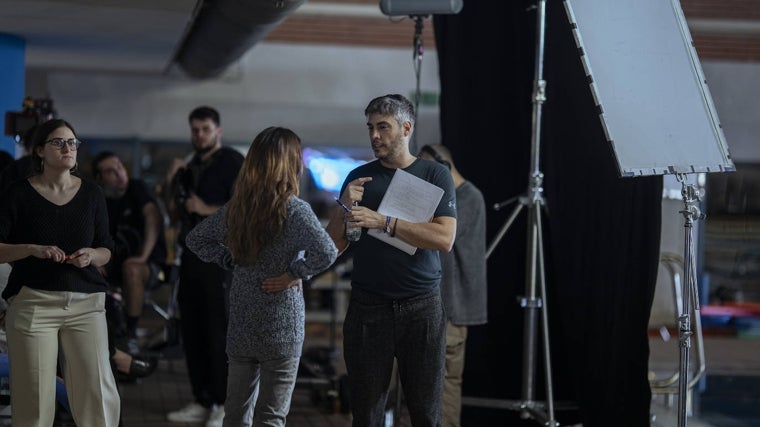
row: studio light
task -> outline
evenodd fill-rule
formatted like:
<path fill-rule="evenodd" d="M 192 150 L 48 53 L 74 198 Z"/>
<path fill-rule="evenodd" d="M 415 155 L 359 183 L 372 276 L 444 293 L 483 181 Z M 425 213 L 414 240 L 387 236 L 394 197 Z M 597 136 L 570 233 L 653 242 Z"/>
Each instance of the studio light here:
<path fill-rule="evenodd" d="M 390 16 L 421 15 L 448 14 L 456 14 L 460 12 L 463 6 L 463 0 L 380 0 L 380 9 L 383 14 Z"/>

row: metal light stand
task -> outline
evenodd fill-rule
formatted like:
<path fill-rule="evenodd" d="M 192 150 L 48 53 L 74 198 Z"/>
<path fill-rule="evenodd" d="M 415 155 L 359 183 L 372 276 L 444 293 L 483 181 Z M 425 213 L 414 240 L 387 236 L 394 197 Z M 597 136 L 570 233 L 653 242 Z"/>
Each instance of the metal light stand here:
<path fill-rule="evenodd" d="M 537 5 L 537 13 L 538 27 L 535 67 L 532 120 L 533 130 L 531 144 L 531 169 L 528 192 L 526 196 L 507 200 L 494 206 L 497 210 L 517 200 L 518 204 L 487 250 L 486 256 L 488 257 L 524 206 L 528 208 L 527 270 L 525 295 L 520 298 L 520 305 L 524 310 L 523 363 L 522 401 L 509 402 L 505 405 L 495 405 L 484 400 L 468 398 L 468 403 L 484 406 L 499 407 L 519 411 L 522 419 L 533 418 L 548 427 L 555 427 L 559 425 L 555 419 L 554 410 L 546 292 L 541 211 L 544 205 L 542 182 L 544 177 L 539 167 L 541 118 L 542 106 L 546 99 L 545 93 L 546 82 L 543 78 L 544 37 L 545 31 L 546 0 L 538 0 Z M 539 310 L 541 311 L 542 341 L 544 351 L 546 404 L 535 401 L 535 361 L 537 341 L 536 336 Z M 537 284 L 540 280 L 540 290 L 537 290 Z"/>
<path fill-rule="evenodd" d="M 679 401 L 678 408 L 678 426 L 683 427 L 687 426 L 687 398 L 689 386 L 689 371 L 691 339 L 693 333 L 691 314 L 699 311 L 699 304 L 697 296 L 696 279 L 696 268 L 693 239 L 693 221 L 706 218 L 697 205 L 700 201 L 699 192 L 695 185 L 686 183 L 686 174 L 677 174 L 677 179 L 682 185 L 681 193 L 684 203 L 684 210 L 680 211 L 685 218 L 684 229 L 684 279 L 682 297 L 682 312 L 679 316 L 679 367 L 678 390 Z"/>
<path fill-rule="evenodd" d="M 413 41 L 413 55 L 416 85 L 414 100 L 414 110 L 417 115 L 417 119 L 419 119 L 419 104 L 421 96 L 420 83 L 422 62 L 424 49 L 423 48 L 423 20 L 428 16 L 424 15 L 411 15 L 415 22 L 415 31 Z M 400 373 L 397 369 L 395 380 L 396 387 L 394 396 L 393 415 L 393 427 L 400 425 L 402 401 L 402 393 L 400 377 Z M 416 141 L 417 132 L 414 130 L 410 144 L 410 153 L 418 153 Z"/>
<path fill-rule="evenodd" d="M 415 22 L 415 30 L 413 42 L 413 55 L 416 85 L 414 101 L 415 112 L 417 115 L 417 119 L 419 119 L 419 106 L 421 95 L 420 83 L 421 75 L 421 70 L 424 50 L 423 47 L 423 20 L 427 17 L 422 15 L 413 15 L 412 17 Z M 418 153 L 416 141 L 417 132 L 414 131 L 410 143 L 410 152 L 414 153 Z"/>

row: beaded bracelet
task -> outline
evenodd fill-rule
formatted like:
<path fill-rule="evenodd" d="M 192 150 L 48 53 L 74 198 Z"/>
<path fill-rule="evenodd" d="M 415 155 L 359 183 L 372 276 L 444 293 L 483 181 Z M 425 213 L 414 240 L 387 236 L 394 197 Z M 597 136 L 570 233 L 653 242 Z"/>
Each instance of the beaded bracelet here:
<path fill-rule="evenodd" d="M 397 227 L 398 217 L 394 218 L 394 222 L 391 233 L 390 232 L 390 237 L 395 237 Z"/>

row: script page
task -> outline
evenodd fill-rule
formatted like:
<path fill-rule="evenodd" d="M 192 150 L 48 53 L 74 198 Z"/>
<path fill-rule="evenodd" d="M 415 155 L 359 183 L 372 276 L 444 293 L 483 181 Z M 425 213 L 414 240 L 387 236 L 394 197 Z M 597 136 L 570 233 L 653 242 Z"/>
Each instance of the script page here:
<path fill-rule="evenodd" d="M 426 181 L 400 169 L 397 169 L 379 206 L 378 210 L 380 214 L 415 223 L 429 222 L 433 215 L 443 194 L 444 190 Z M 370 229 L 367 234 L 402 250 L 410 255 L 414 254 L 417 248 L 378 229 Z"/>

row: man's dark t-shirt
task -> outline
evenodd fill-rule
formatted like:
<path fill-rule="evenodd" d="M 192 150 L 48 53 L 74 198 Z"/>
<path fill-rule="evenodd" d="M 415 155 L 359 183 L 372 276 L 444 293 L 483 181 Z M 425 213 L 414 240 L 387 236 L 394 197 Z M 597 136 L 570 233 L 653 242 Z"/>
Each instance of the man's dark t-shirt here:
<path fill-rule="evenodd" d="M 108 266 L 120 265 L 127 257 L 139 255 L 142 249 L 145 224 L 145 218 L 143 214 L 143 208 L 150 203 L 156 203 L 155 199 L 151 196 L 145 183 L 138 179 L 130 179 L 125 194 L 119 199 L 106 198 L 109 220 L 110 232 L 115 242 L 115 251 Z M 155 246 L 147 261 L 161 265 L 166 261 L 167 253 L 163 230 L 163 224 L 160 220 L 159 224 L 160 228 Z"/>
<path fill-rule="evenodd" d="M 204 162 L 196 155 L 181 173 L 185 174 L 184 181 L 188 191 L 194 193 L 208 205 L 221 206 L 228 202 L 232 195 L 233 186 L 244 160 L 243 155 L 235 149 L 223 146 Z M 182 227 L 179 238 L 179 243 L 184 246 L 184 239 L 188 232 L 204 218 L 196 214 L 188 214 L 183 214 Z"/>

